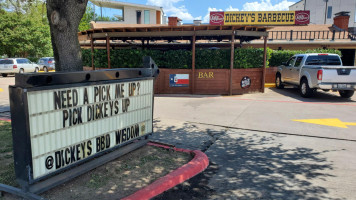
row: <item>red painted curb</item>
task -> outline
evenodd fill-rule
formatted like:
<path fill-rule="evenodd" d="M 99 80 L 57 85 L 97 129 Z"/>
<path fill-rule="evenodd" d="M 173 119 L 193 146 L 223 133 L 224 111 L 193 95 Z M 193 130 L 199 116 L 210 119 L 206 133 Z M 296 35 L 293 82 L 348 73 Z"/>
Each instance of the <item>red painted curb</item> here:
<path fill-rule="evenodd" d="M 179 168 L 163 177 L 162 177 L 151 184 L 131 195 L 127 197 L 123 198 L 123 200 L 143 200 L 152 198 L 189 179 L 198 174 L 206 169 L 209 164 L 209 160 L 207 156 L 202 152 L 198 150 L 189 150 L 177 148 L 157 143 L 149 142 L 148 145 L 169 149 L 172 149 L 176 151 L 184 152 L 194 154 L 194 158 L 188 163 Z"/>
<path fill-rule="evenodd" d="M 4 121 L 11 122 L 11 119 L 5 118 L 0 118 L 0 121 Z"/>

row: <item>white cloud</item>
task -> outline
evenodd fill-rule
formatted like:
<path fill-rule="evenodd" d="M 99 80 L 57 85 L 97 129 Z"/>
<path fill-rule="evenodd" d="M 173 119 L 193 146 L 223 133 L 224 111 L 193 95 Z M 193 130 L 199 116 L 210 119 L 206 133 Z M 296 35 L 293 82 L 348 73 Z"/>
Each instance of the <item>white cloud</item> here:
<path fill-rule="evenodd" d="M 208 10 L 207 14 L 205 15 L 202 21 L 204 23 L 209 23 L 210 19 L 210 12 L 213 11 L 224 11 L 221 9 L 213 8 L 209 7 Z"/>
<path fill-rule="evenodd" d="M 260 0 L 262 1 L 257 1 L 249 3 L 245 3 L 243 6 L 243 11 L 277 11 L 288 10 L 290 5 L 294 4 L 296 2 L 287 1 L 289 0 L 284 0 L 281 2 L 274 5 L 271 2 L 271 0 Z"/>
<path fill-rule="evenodd" d="M 184 5 L 180 6 L 175 5 L 180 2 L 182 2 L 185 0 L 148 0 L 146 4 L 151 5 L 163 7 L 164 11 L 167 16 L 176 16 L 183 20 L 186 20 L 191 21 L 195 19 L 202 19 L 202 17 L 201 16 L 195 17 L 192 16 L 188 11 Z"/>
<path fill-rule="evenodd" d="M 238 8 L 234 8 L 230 5 L 227 9 L 224 10 L 227 11 L 239 11 L 239 9 Z"/>

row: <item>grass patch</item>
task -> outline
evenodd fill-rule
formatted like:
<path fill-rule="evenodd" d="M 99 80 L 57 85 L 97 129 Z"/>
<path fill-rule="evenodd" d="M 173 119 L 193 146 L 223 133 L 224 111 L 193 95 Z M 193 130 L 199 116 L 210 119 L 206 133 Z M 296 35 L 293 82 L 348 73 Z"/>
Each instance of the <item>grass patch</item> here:
<path fill-rule="evenodd" d="M 52 190 L 48 191 L 43 194 L 45 198 L 53 200 L 62 199 L 75 200 L 79 198 L 82 199 L 120 199 L 131 194 L 140 189 L 148 185 L 158 179 L 164 176 L 170 172 L 187 163 L 192 159 L 191 155 L 186 153 L 167 150 L 151 146 L 143 146 L 143 147 L 124 155 L 75 179 L 67 183 Z"/>
<path fill-rule="evenodd" d="M 11 123 L 3 121 L 0 121 L 0 154 L 5 153 L 12 152 L 12 140 Z"/>
<path fill-rule="evenodd" d="M 13 149 L 12 142 L 12 134 L 11 123 L 3 121 L 0 121 L 0 183 L 13 186 L 18 186 L 16 182 L 15 181 L 15 175 L 13 158 L 12 147 Z"/>
<path fill-rule="evenodd" d="M 101 174 L 91 174 L 91 178 L 87 184 L 88 187 L 97 189 L 101 187 L 102 187 L 107 184 L 108 176 L 109 175 Z"/>

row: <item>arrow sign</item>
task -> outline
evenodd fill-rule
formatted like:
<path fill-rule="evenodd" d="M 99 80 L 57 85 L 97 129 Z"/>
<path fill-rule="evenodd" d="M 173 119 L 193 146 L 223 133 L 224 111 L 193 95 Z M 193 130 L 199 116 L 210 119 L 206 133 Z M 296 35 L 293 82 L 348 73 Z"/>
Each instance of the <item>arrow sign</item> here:
<path fill-rule="evenodd" d="M 328 119 L 309 119 L 293 120 L 294 121 L 308 123 L 321 125 L 328 126 L 343 128 L 348 128 L 348 126 L 356 126 L 356 123 L 348 122 L 343 122 L 337 118 L 330 118 Z"/>

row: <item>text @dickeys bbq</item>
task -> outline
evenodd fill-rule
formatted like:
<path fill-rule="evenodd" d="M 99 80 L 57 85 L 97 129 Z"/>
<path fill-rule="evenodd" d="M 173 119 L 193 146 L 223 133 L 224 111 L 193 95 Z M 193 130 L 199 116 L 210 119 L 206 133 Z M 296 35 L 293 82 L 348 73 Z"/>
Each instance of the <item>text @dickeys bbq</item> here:
<path fill-rule="evenodd" d="M 131 140 L 152 132 L 153 90 L 153 80 L 143 80 L 137 81 L 98 85 L 84 86 L 60 89 L 28 92 L 30 130 L 31 140 L 31 148 L 33 168 L 33 177 L 38 178 L 58 170 L 111 148 L 113 148 Z"/>
<path fill-rule="evenodd" d="M 107 134 L 97 137 L 93 140 L 88 140 L 78 144 L 59 150 L 54 153 L 54 157 L 51 155 L 46 158 L 46 162 L 45 164 L 47 169 L 49 170 L 53 168 L 57 170 L 68 165 L 89 157 L 93 154 L 93 147 L 96 153 L 103 151 L 110 148 L 110 147 L 118 145 L 130 140 L 138 137 L 143 134 L 139 134 L 145 132 L 145 123 L 140 124 L 136 124 L 130 127 L 127 127 L 120 130 L 115 131 L 114 138 L 116 139 L 112 142 L 110 134 Z"/>

